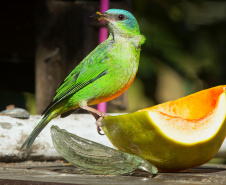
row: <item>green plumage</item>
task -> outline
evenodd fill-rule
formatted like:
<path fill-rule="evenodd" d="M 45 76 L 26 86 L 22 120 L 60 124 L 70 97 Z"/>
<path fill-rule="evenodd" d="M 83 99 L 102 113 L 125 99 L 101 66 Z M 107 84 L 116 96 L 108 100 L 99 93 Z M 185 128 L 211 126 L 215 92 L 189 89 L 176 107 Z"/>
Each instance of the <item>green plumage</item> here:
<path fill-rule="evenodd" d="M 44 116 L 27 139 L 22 146 L 22 149 L 26 144 L 28 149 L 32 144 L 37 136 L 48 123 L 50 121 L 57 116 L 67 112 L 68 111 L 89 105 L 91 105 L 110 100 L 118 96 L 128 88 L 133 81 L 138 69 L 140 53 L 140 46 L 144 43 L 145 39 L 140 33 L 138 24 L 136 20 L 130 12 L 124 10 L 114 9 L 110 9 L 101 15 L 106 24 L 110 34 L 108 39 L 96 47 L 68 76 L 57 90 L 53 100 L 44 112 Z M 119 15 L 124 15 L 125 20 L 119 20 Z"/>

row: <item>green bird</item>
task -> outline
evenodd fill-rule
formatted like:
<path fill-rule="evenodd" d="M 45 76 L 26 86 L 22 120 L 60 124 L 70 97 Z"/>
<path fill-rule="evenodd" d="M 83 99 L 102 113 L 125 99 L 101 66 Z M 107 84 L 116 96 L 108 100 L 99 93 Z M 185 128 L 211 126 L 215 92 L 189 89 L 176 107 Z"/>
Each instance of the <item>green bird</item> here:
<path fill-rule="evenodd" d="M 109 36 L 107 40 L 98 45 L 88 56 L 84 58 L 66 78 L 57 90 L 53 100 L 45 110 L 43 114 L 44 116 L 25 141 L 21 147 L 22 148 L 26 146 L 30 148 L 35 139 L 44 128 L 51 120 L 60 115 L 63 117 L 67 116 L 71 112 L 81 108 L 91 112 L 95 117 L 100 116 L 96 123 L 98 128 L 101 126 L 100 121 L 106 114 L 88 106 L 89 105 L 93 105 L 112 100 L 122 94 L 132 83 L 136 75 L 138 69 L 141 46 L 145 41 L 145 37 L 140 34 L 139 26 L 137 21 L 131 13 L 125 10 L 117 9 L 110 9 L 103 13 L 97 12 L 91 17 L 97 18 L 104 21 L 109 32 Z"/>

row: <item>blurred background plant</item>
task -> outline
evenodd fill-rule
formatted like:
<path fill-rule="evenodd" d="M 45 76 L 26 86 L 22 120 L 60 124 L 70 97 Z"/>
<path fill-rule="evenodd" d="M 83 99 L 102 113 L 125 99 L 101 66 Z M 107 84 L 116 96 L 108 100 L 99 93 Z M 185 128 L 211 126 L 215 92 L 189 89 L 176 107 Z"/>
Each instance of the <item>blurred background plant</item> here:
<path fill-rule="evenodd" d="M 190 94 L 202 89 L 222 84 L 226 84 L 226 75 L 225 71 L 226 67 L 226 1 L 217 1 L 195 0 L 191 1 L 177 0 L 170 1 L 164 0 L 134 0 L 133 3 L 134 12 L 139 22 L 141 31 L 146 37 L 146 43 L 142 46 L 142 50 L 138 74 L 135 82 L 129 92 L 129 104 L 133 102 L 136 104 L 129 106 L 133 112 L 139 108 L 147 107 L 151 104 L 159 103 L 179 98 L 186 95 Z M 139 95 L 139 99 L 133 101 L 136 90 L 142 92 L 143 96 Z"/>
<path fill-rule="evenodd" d="M 122 112 L 131 112 L 160 103 L 178 98 L 195 92 L 202 89 L 222 84 L 226 84 L 226 73 L 224 72 L 226 68 L 226 2 L 218 0 L 194 0 L 190 1 L 184 0 L 137 0 L 115 1 L 113 0 L 109 2 L 112 9 L 111 2 L 122 2 L 127 3 L 139 22 L 141 33 L 146 36 L 146 42 L 142 47 L 139 70 L 136 78 L 134 82 L 127 92 L 128 98 L 128 109 Z M 0 12 L 4 14 L 1 18 L 3 27 L 0 32 L 2 41 L 0 45 L 0 81 L 1 85 L 0 92 L 0 110 L 4 110 L 7 105 L 11 104 L 15 104 L 15 106 L 28 109 L 31 114 L 36 114 L 35 87 L 35 62 L 34 64 L 35 43 L 32 39 L 37 36 L 35 32 L 36 23 L 34 22 L 35 16 L 34 12 L 35 8 L 35 3 L 29 3 L 25 1 L 11 1 L 2 5 Z M 14 24 L 17 17 L 20 17 L 21 24 Z M 23 14 L 23 8 L 27 10 L 26 14 Z M 20 71 L 26 69 L 26 74 Z M 119 110 L 108 110 L 115 112 Z M 19 10 L 16 14 L 15 9 Z M 24 62 L 21 63 L 21 57 Z M 25 31 L 29 31 L 30 35 Z M 15 51 L 10 53 L 9 51 Z"/>

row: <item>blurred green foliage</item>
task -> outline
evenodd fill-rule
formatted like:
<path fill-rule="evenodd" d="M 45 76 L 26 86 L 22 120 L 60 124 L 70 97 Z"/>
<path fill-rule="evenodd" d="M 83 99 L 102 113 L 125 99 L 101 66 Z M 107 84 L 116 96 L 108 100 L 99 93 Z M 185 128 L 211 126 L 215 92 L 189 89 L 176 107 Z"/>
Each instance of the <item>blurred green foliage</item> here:
<path fill-rule="evenodd" d="M 192 1 L 178 0 L 169 1 L 165 0 L 133 0 L 133 11 L 139 23 L 141 32 L 146 36 L 146 42 L 142 47 L 140 63 L 137 78 L 144 83 L 144 99 L 149 98 L 154 104 L 178 98 L 195 92 L 202 89 L 222 84 L 226 84 L 226 75 L 225 71 L 226 67 L 226 1 L 214 1 L 194 0 Z"/>

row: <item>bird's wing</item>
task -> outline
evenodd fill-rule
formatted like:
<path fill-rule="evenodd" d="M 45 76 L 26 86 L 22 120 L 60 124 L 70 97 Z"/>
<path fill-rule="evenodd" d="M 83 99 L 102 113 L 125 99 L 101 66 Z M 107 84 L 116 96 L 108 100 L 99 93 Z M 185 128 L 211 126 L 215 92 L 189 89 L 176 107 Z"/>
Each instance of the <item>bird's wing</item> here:
<path fill-rule="evenodd" d="M 52 102 L 49 105 L 44 111 L 43 114 L 44 114 L 56 104 L 66 98 L 72 95 L 103 76 L 107 74 L 107 66 L 103 64 L 107 60 L 109 56 L 108 55 L 110 46 L 111 45 L 106 43 L 106 44 L 103 43 L 100 45 L 95 49 L 71 72 L 59 87 L 57 90 Z"/>

